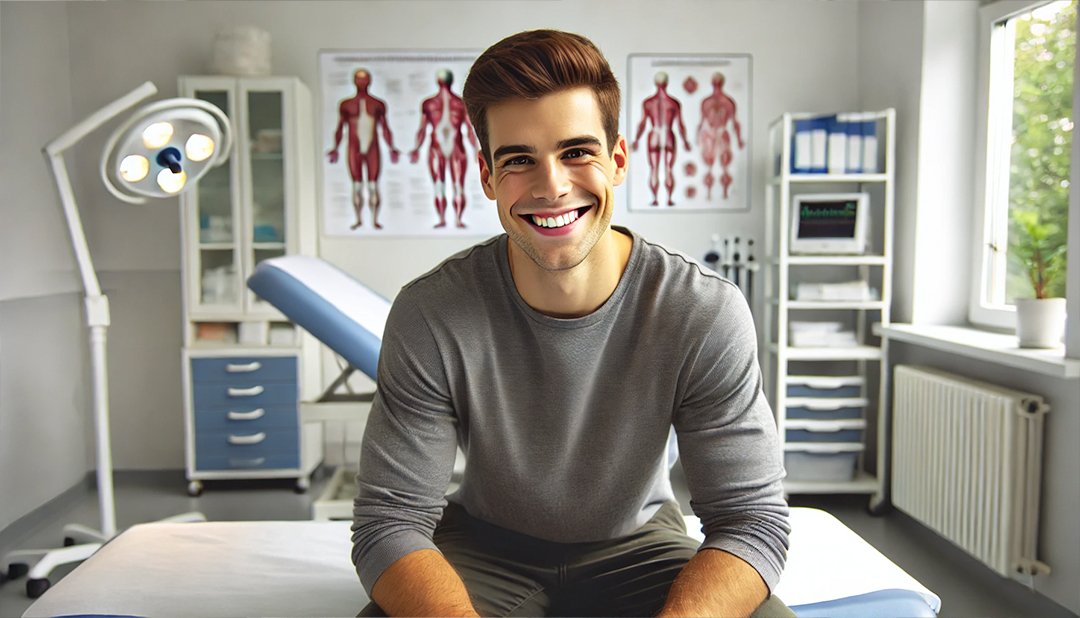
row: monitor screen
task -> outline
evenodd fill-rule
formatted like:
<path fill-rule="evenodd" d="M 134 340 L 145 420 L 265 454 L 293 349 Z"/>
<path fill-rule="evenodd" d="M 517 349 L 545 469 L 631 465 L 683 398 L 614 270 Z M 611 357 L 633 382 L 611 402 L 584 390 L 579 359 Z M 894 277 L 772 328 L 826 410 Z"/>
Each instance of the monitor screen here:
<path fill-rule="evenodd" d="M 790 249 L 792 253 L 827 254 L 857 254 L 865 252 L 868 220 L 868 204 L 869 196 L 865 193 L 820 193 L 796 195 L 793 199 L 790 227 Z"/>
<path fill-rule="evenodd" d="M 801 239 L 852 238 L 856 237 L 856 228 L 858 216 L 858 203 L 856 199 L 842 199 L 825 201 L 803 201 L 799 206 L 797 237 Z"/>

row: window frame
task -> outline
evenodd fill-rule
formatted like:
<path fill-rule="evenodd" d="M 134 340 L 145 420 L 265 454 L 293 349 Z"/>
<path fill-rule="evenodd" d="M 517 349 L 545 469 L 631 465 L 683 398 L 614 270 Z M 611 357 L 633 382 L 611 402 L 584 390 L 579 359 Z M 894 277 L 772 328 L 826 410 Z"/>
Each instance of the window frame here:
<path fill-rule="evenodd" d="M 992 76 L 990 69 L 993 62 L 1012 59 L 1012 48 L 1005 49 L 995 38 L 996 24 L 1015 16 L 1030 11 L 1055 0 L 1000 0 L 979 8 L 979 61 L 976 124 L 976 155 L 981 160 L 975 165 L 974 220 L 977 235 L 973 248 L 972 281 L 968 315 L 969 321 L 976 325 L 1010 330 L 1015 328 L 1015 307 L 1011 305 L 992 304 L 983 300 L 989 297 L 993 263 L 1004 273 L 1007 253 L 990 250 L 993 244 L 1006 245 L 1008 230 L 1007 216 L 1004 221 L 996 221 L 993 212 L 1003 206 L 988 204 L 988 188 L 991 182 L 998 184 L 996 199 L 1008 199 L 1008 174 L 1001 178 L 991 176 L 999 168 L 997 157 L 1009 155 L 1009 148 L 1000 148 L 1002 142 L 1007 143 L 1011 135 L 1012 108 L 999 105 L 991 107 L 991 94 L 1006 88 L 1011 92 L 1013 83 L 1012 62 L 1008 64 L 1008 80 L 1002 75 Z M 1003 123 L 998 119 L 994 126 L 989 125 L 992 116 L 1007 115 L 1008 121 Z M 1002 78 L 992 83 L 991 77 Z M 995 142 L 999 148 L 991 148 Z"/>

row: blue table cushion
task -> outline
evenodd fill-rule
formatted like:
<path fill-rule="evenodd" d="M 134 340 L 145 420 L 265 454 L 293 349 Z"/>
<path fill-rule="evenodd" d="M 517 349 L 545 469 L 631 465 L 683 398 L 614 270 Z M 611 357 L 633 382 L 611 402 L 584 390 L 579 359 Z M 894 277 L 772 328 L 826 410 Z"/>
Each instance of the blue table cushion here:
<path fill-rule="evenodd" d="M 350 276 L 327 262 L 314 257 L 293 255 L 270 259 L 260 263 L 247 282 L 248 287 L 298 325 L 345 358 L 352 365 L 373 379 L 376 378 L 379 353 L 383 331 L 391 303 Z"/>
<path fill-rule="evenodd" d="M 801 605 L 791 606 L 790 609 L 800 618 L 935 618 L 937 608 L 931 607 L 925 597 L 916 591 L 901 589 L 884 589 L 868 593 L 837 599 Z"/>

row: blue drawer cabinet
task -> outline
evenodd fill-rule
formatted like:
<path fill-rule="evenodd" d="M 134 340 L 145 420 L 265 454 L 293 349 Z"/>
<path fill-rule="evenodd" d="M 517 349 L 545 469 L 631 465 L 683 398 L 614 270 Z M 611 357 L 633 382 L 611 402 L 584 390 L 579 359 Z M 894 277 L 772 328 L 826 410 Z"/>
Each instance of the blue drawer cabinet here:
<path fill-rule="evenodd" d="M 260 356 L 256 355 L 215 356 L 189 358 L 188 400 L 190 409 L 188 424 L 188 469 L 189 493 L 196 496 L 202 489 L 201 479 L 297 477 L 299 489 L 306 489 L 308 471 L 303 469 L 303 434 L 299 414 L 299 360 L 297 355 Z"/>

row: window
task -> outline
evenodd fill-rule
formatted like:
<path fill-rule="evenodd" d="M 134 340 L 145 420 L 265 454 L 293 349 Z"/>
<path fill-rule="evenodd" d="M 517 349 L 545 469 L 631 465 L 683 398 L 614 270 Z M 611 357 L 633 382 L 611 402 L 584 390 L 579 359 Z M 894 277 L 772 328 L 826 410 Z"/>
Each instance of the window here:
<path fill-rule="evenodd" d="M 981 83 L 986 103 L 984 128 L 986 161 L 982 179 L 983 242 L 979 248 L 971 320 L 982 325 L 1010 327 L 1016 298 L 1065 296 L 1071 141 L 1074 125 L 1072 116 L 1073 74 L 1076 40 L 1076 0 L 1033 3 L 999 2 L 983 8 L 982 50 L 988 54 Z"/>

